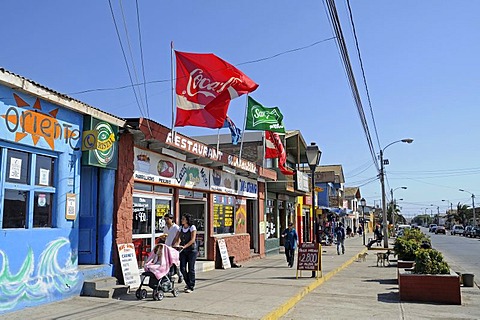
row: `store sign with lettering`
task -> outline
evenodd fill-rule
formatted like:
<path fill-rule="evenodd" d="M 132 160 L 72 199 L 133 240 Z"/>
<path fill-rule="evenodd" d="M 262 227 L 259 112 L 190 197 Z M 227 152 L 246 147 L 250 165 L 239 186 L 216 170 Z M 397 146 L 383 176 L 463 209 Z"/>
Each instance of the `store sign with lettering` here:
<path fill-rule="evenodd" d="M 49 103 L 44 102 L 37 98 L 33 101 L 27 102 L 28 97 L 22 97 L 15 93 L 7 93 L 0 89 L 0 95 L 4 94 L 11 95 L 12 99 L 6 99 L 0 102 L 0 125 L 1 139 L 57 151 L 62 151 L 66 149 L 75 150 L 79 150 L 80 146 L 80 136 L 79 125 L 59 120 L 58 116 L 62 108 L 53 106 Z M 9 105 L 4 102 L 14 100 L 16 105 Z"/>
<path fill-rule="evenodd" d="M 110 123 L 88 116 L 84 117 L 84 129 L 86 129 L 83 135 L 82 142 L 83 147 L 82 162 L 85 165 L 89 165 L 112 169 L 116 169 L 118 161 L 118 144 L 117 140 L 118 130 L 118 126 L 111 125 Z M 95 134 L 91 134 L 92 130 Z"/>
<path fill-rule="evenodd" d="M 258 189 L 257 182 L 254 180 L 242 178 L 238 178 L 238 187 L 237 194 L 240 195 L 247 197 L 253 198 L 257 198 L 258 196 Z"/>

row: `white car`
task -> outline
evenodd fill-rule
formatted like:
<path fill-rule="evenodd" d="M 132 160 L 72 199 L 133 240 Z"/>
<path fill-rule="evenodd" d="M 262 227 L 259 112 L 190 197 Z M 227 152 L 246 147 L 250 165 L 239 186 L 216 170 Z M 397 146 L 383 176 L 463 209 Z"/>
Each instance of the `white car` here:
<path fill-rule="evenodd" d="M 454 225 L 451 229 L 451 235 L 456 235 L 458 234 L 463 235 L 464 231 L 464 227 L 461 225 Z"/>

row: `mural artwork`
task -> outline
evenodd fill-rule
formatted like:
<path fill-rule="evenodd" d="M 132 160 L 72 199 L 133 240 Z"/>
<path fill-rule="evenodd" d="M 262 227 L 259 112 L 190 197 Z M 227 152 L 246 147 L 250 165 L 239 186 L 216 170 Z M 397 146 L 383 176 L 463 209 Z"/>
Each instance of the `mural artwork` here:
<path fill-rule="evenodd" d="M 64 247 L 69 251 L 71 246 L 70 241 L 66 238 L 58 238 L 48 244 L 36 261 L 33 251 L 30 247 L 22 265 L 16 273 L 11 273 L 8 256 L 0 249 L 0 313 L 26 306 L 30 306 L 50 301 L 58 300 L 58 297 L 70 296 L 80 292 L 82 284 L 78 275 L 77 266 L 77 256 L 74 256 L 70 253 L 64 263 L 59 263 L 58 258 L 61 248 Z"/>

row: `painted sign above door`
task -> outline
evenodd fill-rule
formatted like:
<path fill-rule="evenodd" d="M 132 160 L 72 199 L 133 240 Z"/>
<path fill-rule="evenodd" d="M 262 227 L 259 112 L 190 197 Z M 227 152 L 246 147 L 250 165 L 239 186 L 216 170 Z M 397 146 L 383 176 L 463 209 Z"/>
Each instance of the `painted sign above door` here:
<path fill-rule="evenodd" d="M 72 112 L 39 99 L 13 92 L 10 88 L 0 88 L 0 96 L 12 97 L 10 99 L 2 98 L 0 101 L 0 125 L 1 139 L 17 143 L 44 148 L 54 151 L 79 150 L 80 138 L 80 128 L 79 123 L 74 123 L 71 119 L 76 120 Z M 61 118 L 71 120 L 62 122 Z"/>

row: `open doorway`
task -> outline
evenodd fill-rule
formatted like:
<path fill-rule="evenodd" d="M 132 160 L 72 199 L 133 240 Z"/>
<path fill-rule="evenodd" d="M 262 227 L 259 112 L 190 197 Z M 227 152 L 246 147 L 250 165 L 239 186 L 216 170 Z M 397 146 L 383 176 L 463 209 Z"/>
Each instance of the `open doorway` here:
<path fill-rule="evenodd" d="M 206 210 L 207 204 L 205 200 L 191 199 L 179 199 L 179 212 L 180 216 L 185 213 L 189 213 L 192 217 L 193 223 L 197 229 L 197 233 L 196 242 L 198 253 L 198 259 L 206 259 L 206 244 L 207 238 L 206 231 L 207 219 Z"/>

